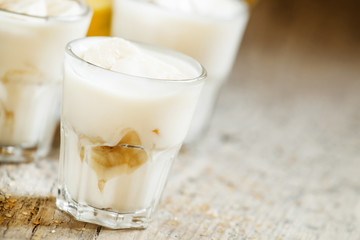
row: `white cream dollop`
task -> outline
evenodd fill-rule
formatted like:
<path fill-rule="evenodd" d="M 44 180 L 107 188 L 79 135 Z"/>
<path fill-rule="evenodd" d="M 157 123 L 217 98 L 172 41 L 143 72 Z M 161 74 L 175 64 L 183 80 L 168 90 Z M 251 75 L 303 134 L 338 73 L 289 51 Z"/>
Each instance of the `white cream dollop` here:
<path fill-rule="evenodd" d="M 42 17 L 51 16 L 72 16 L 81 14 L 83 10 L 79 3 L 73 0 L 0 0 L 0 8 L 14 12 L 25 14 Z"/>
<path fill-rule="evenodd" d="M 120 38 L 111 38 L 102 40 L 90 45 L 88 49 L 81 55 L 83 59 L 88 62 L 106 69 L 134 76 L 150 78 L 165 79 L 177 80 L 191 78 L 192 76 L 179 70 L 178 68 L 153 55 L 148 54 L 142 49 L 128 41 Z"/>
<path fill-rule="evenodd" d="M 244 7 L 247 8 L 246 3 L 241 0 L 148 0 L 159 6 L 167 9 L 172 11 L 176 11 L 203 16 L 222 18 L 230 18 L 234 16 L 243 11 Z"/>

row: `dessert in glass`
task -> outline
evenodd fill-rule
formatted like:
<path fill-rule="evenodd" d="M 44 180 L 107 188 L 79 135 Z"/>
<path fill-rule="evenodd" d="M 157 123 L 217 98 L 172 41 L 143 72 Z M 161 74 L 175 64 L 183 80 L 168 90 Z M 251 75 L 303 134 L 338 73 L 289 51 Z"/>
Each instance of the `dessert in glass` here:
<path fill-rule="evenodd" d="M 61 120 L 61 138 L 59 180 L 59 193 L 57 197 L 57 206 L 82 221 L 94 223 L 114 229 L 129 228 L 146 228 L 161 196 L 173 161 L 176 157 L 188 130 L 206 75 L 204 68 L 195 60 L 183 54 L 160 47 L 125 40 L 121 38 L 103 37 L 89 37 L 70 42 L 66 49 L 64 68 L 63 97 Z"/>
<path fill-rule="evenodd" d="M 184 143 L 188 145 L 196 142 L 206 132 L 221 87 L 227 79 L 231 71 L 249 16 L 249 11 L 248 4 L 241 0 L 114 0 L 113 5 L 112 30 L 112 35 L 126 38 L 137 41 L 141 41 L 166 47 L 182 52 L 194 58 L 203 64 L 209 74 L 201 96 L 188 134 Z"/>
<path fill-rule="evenodd" d="M 21 162 L 30 161 L 44 156 L 49 152 L 55 128 L 59 120 L 60 104 L 61 75 L 64 48 L 69 41 L 86 35 L 91 16 L 91 12 L 87 4 L 80 0 L 54 0 L 50 1 L 38 0 L 0 0 L 0 126 L 0 162 Z"/>

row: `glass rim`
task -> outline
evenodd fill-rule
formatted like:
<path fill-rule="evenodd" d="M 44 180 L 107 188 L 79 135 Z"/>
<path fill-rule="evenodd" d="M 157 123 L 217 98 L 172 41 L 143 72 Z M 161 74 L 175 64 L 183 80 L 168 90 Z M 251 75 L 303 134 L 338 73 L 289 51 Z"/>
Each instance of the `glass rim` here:
<path fill-rule="evenodd" d="M 230 17 L 226 18 L 222 17 L 208 15 L 204 15 L 193 13 L 188 13 L 184 11 L 178 11 L 170 10 L 165 7 L 163 7 L 148 1 L 135 1 L 139 4 L 146 4 L 146 6 L 156 9 L 164 13 L 168 13 L 170 12 L 179 16 L 193 17 L 196 18 L 203 19 L 211 21 L 227 21 L 236 19 L 240 17 L 244 14 L 249 14 L 250 6 L 250 4 L 245 0 L 238 0 L 242 5 L 241 9 L 238 13 L 234 14 Z M 131 3 L 131 0 L 127 0 L 125 1 L 130 1 Z"/>
<path fill-rule="evenodd" d="M 68 43 L 65 48 L 65 52 L 70 56 L 79 61 L 87 64 L 96 69 L 103 71 L 109 72 L 116 75 L 124 76 L 128 78 L 142 79 L 146 79 L 152 81 L 156 81 L 178 83 L 187 83 L 200 82 L 204 80 L 207 76 L 207 71 L 200 62 L 193 58 L 183 53 L 164 47 L 152 44 L 145 43 L 126 39 L 125 40 L 140 46 L 150 49 L 160 50 L 162 54 L 179 57 L 181 58 L 181 61 L 186 62 L 192 67 L 199 68 L 199 72 L 196 68 L 196 71 L 200 73 L 195 77 L 178 79 L 171 79 L 159 78 L 147 77 L 129 74 L 108 69 L 102 67 L 87 61 L 83 59 L 74 52 L 72 46 L 74 43 L 82 41 L 89 39 L 124 39 L 119 37 L 93 36 L 95 37 L 85 37 L 73 40 Z"/>
<path fill-rule="evenodd" d="M 86 16 L 89 15 L 92 11 L 90 7 L 85 1 L 86 0 L 71 0 L 77 2 L 78 2 L 80 6 L 83 10 L 80 14 L 75 15 L 63 16 L 41 16 L 24 13 L 13 11 L 6 9 L 0 7 L 0 13 L 2 12 L 7 13 L 13 15 L 20 16 L 28 18 L 41 20 L 50 21 L 58 21 L 71 22 Z"/>

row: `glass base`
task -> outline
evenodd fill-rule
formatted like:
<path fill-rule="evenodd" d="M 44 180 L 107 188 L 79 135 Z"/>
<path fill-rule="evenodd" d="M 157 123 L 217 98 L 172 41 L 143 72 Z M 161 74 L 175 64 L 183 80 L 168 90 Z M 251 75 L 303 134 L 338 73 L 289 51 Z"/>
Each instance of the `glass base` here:
<path fill-rule="evenodd" d="M 38 153 L 38 148 L 36 147 L 29 148 L 25 148 L 17 146 L 8 146 L 0 145 L 0 162 L 9 163 L 29 163 L 34 161 L 35 160 L 40 157 Z"/>
<path fill-rule="evenodd" d="M 56 200 L 56 204 L 58 208 L 72 215 L 76 219 L 80 221 L 92 223 L 96 224 L 113 229 L 142 229 L 146 228 L 151 220 L 151 215 L 152 209 L 148 208 L 142 209 L 134 212 L 120 213 L 116 212 L 113 210 L 101 209 L 97 208 L 84 204 L 79 203 L 73 200 L 67 192 L 63 186 L 58 189 L 58 196 Z"/>

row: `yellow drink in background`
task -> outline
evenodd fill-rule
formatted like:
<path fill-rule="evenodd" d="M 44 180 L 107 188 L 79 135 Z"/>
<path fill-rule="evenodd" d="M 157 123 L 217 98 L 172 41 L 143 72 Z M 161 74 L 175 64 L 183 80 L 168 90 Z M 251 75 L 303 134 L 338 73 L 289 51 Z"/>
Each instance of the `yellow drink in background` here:
<path fill-rule="evenodd" d="M 90 36 L 109 36 L 110 34 L 111 17 L 112 13 L 112 0 L 86 0 L 92 9 L 93 11 L 93 15 L 87 35 Z"/>
<path fill-rule="evenodd" d="M 249 4 L 250 8 L 253 8 L 256 4 L 258 1 L 259 0 L 245 0 L 245 2 L 247 2 Z"/>

